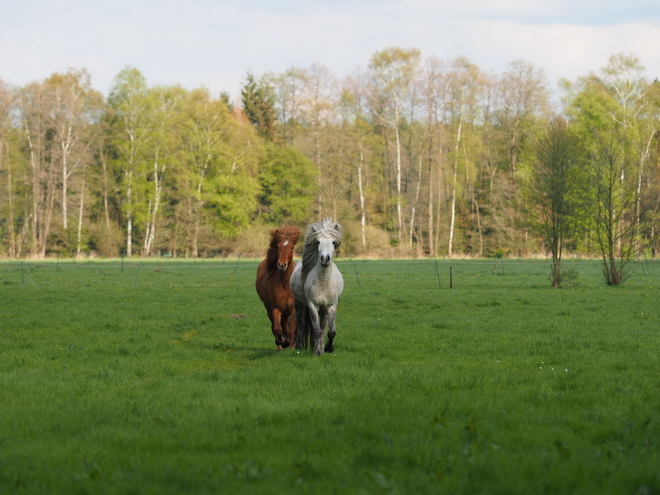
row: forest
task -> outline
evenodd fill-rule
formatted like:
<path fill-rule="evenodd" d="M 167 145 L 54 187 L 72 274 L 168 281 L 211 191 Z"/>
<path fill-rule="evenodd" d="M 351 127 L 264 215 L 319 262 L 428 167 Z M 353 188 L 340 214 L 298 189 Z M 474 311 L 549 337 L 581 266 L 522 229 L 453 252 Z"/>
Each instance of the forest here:
<path fill-rule="evenodd" d="M 71 69 L 18 88 L 0 79 L 0 257 L 41 259 L 56 256 L 165 256 L 170 257 L 263 256 L 267 230 L 285 223 L 301 225 L 330 215 L 345 228 L 344 255 L 359 257 L 513 257 L 577 255 L 596 256 L 615 264 L 642 255 L 656 256 L 660 201 L 660 81 L 649 80 L 641 61 L 633 54 L 614 54 L 603 68 L 572 81 L 562 80 L 553 91 L 542 70 L 523 60 L 512 61 L 500 75 L 484 71 L 463 57 L 449 60 L 421 56 L 420 50 L 394 47 L 375 52 L 365 67 L 340 80 L 321 64 L 258 75 L 247 72 L 235 102 L 226 94 L 212 95 L 206 88 L 149 85 L 139 69 L 127 67 L 117 75 L 107 97 L 94 89 L 87 69 Z"/>

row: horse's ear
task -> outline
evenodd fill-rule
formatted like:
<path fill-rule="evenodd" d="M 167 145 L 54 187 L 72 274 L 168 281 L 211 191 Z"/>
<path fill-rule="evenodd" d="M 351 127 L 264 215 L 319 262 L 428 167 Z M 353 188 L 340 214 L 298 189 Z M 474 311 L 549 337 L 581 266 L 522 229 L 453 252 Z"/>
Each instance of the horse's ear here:
<path fill-rule="evenodd" d="M 276 229 L 275 232 L 276 235 L 280 234 L 279 229 Z"/>

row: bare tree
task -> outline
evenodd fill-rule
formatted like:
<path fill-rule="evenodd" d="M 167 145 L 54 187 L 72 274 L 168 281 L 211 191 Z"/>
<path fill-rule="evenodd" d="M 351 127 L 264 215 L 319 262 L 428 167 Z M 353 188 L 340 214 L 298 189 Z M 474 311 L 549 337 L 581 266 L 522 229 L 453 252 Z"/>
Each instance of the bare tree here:
<path fill-rule="evenodd" d="M 424 112 L 426 120 L 426 153 L 428 185 L 427 211 L 428 249 L 430 256 L 435 256 L 437 252 L 437 220 L 435 213 L 442 198 L 441 175 L 441 169 L 443 162 L 443 148 L 445 147 L 444 116 L 446 109 L 448 93 L 448 79 L 444 63 L 436 58 L 431 58 L 424 64 L 421 81 Z"/>
<path fill-rule="evenodd" d="M 31 256 L 41 259 L 45 254 L 54 210 L 57 180 L 59 175 L 56 162 L 53 156 L 53 145 L 51 137 L 53 133 L 52 109 L 53 105 L 53 95 L 48 85 L 41 83 L 32 83 L 21 89 L 19 96 L 19 107 L 22 119 L 22 126 L 28 152 L 32 202 L 30 215 L 31 221 Z"/>

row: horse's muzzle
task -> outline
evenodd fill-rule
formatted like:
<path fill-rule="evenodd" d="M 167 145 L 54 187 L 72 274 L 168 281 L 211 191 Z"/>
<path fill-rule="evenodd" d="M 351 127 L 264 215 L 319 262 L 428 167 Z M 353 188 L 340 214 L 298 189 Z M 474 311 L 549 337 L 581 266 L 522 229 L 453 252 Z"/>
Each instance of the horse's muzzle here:
<path fill-rule="evenodd" d="M 277 268 L 281 271 L 286 271 L 287 267 L 288 267 L 288 263 L 287 262 L 283 263 L 278 262 L 277 264 Z"/>
<path fill-rule="evenodd" d="M 327 255 L 323 255 L 321 256 L 320 257 L 320 264 L 325 267 L 326 267 L 330 264 L 331 260 L 331 256 Z"/>

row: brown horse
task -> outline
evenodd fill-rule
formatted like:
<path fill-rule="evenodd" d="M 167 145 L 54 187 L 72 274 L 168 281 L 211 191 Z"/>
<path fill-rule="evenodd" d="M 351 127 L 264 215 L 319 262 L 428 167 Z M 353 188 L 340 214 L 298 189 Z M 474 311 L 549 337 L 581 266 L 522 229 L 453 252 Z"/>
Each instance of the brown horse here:
<path fill-rule="evenodd" d="M 293 249 L 300 237 L 300 228 L 293 226 L 284 226 L 279 229 L 270 231 L 270 243 L 266 257 L 257 268 L 256 291 L 264 304 L 271 322 L 271 327 L 278 350 L 296 344 L 296 323 L 294 298 L 289 281 L 294 267 L 293 256 Z"/>

